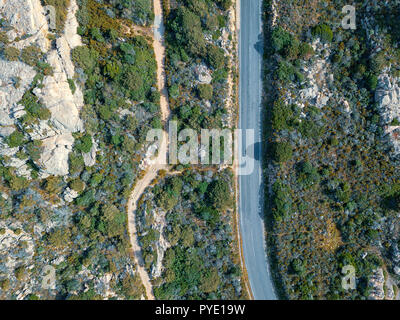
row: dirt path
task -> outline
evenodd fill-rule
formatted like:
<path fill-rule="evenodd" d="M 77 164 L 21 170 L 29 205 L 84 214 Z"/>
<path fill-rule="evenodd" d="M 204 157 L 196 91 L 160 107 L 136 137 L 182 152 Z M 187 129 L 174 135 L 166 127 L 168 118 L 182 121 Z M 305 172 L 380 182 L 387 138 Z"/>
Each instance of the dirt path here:
<path fill-rule="evenodd" d="M 146 291 L 147 299 L 154 300 L 155 298 L 153 294 L 152 285 L 148 274 L 144 267 L 144 263 L 142 254 L 137 235 L 135 216 L 135 212 L 137 208 L 137 203 L 145 190 L 157 176 L 160 169 L 168 170 L 167 162 L 168 142 L 168 133 L 164 130 L 161 144 L 155 164 L 151 165 L 142 179 L 137 182 L 131 195 L 128 201 L 127 209 L 128 215 L 128 225 L 131 244 L 138 272 Z M 163 15 L 162 11 L 161 0 L 153 0 L 155 17 L 154 26 L 154 40 L 153 45 L 157 63 L 157 82 L 159 90 L 161 94 L 160 100 L 161 118 L 166 128 L 170 113 L 168 98 L 168 92 L 166 87 L 165 66 L 165 56 L 164 33 Z"/>

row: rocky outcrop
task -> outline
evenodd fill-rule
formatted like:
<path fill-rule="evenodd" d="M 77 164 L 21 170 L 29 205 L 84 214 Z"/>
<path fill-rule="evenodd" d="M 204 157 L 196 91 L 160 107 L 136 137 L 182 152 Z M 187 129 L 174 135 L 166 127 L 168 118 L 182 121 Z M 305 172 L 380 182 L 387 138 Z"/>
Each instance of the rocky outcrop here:
<path fill-rule="evenodd" d="M 384 289 L 385 281 L 384 277 L 383 270 L 382 268 L 379 268 L 374 271 L 369 283 L 372 288 L 371 293 L 369 297 L 372 300 L 383 300 L 385 297 Z"/>
<path fill-rule="evenodd" d="M 13 43 L 12 45 L 20 49 L 25 47 L 34 43 L 39 46 L 42 51 L 46 52 L 50 46 L 50 42 L 47 38 L 48 30 L 48 23 L 42 6 L 39 0 L 0 0 L 0 11 L 5 19 L 12 28 L 12 29 L 6 33 L 10 41 L 14 41 L 18 37 L 22 37 L 22 40 Z"/>
<path fill-rule="evenodd" d="M 382 268 L 378 268 L 373 271 L 372 275 L 369 281 L 369 287 L 371 288 L 369 298 L 371 300 L 393 300 L 397 298 L 394 289 L 395 285 L 391 277 L 386 273 L 386 277 Z"/>
<path fill-rule="evenodd" d="M 18 148 L 9 148 L 5 141 L 5 139 L 15 131 L 15 120 L 23 116 L 26 112 L 23 106 L 18 104 L 26 90 L 27 90 L 36 73 L 33 68 L 21 62 L 10 62 L 0 59 L 0 148 L 1 146 L 0 155 L 9 157 L 13 157 L 18 152 Z M 26 164 L 27 160 L 21 160 L 15 157 L 7 161 L 4 165 L 16 168 L 16 173 L 21 176 L 28 178 L 30 178 L 30 170 Z M 16 85 L 16 79 L 18 79 L 18 85 Z"/>
<path fill-rule="evenodd" d="M 11 62 L 0 59 L 0 126 L 9 126 L 14 125 L 14 118 L 13 114 L 16 108 L 18 108 L 18 103 L 29 86 L 36 74 L 35 70 L 31 67 L 21 62 L 15 61 Z M 16 79 L 19 79 L 19 84 L 17 87 L 15 84 Z"/>
<path fill-rule="evenodd" d="M 78 197 L 79 193 L 69 188 L 66 188 L 63 195 L 64 199 L 67 203 L 71 203 L 74 199 Z"/>
<path fill-rule="evenodd" d="M 157 210 L 153 212 L 154 216 L 154 228 L 159 232 L 160 236 L 159 240 L 156 245 L 157 249 L 157 259 L 152 270 L 152 274 L 151 274 L 153 279 L 157 278 L 161 276 L 164 269 L 162 262 L 164 257 L 165 252 L 170 246 L 169 242 L 166 239 L 164 235 L 164 230 L 167 224 L 166 221 L 166 213 L 161 210 Z"/>
<path fill-rule="evenodd" d="M 84 159 L 85 166 L 90 167 L 94 166 L 96 162 L 96 157 L 98 149 L 97 148 L 98 146 L 92 137 L 92 148 L 90 152 L 86 153 L 83 154 L 83 161 Z"/>
<path fill-rule="evenodd" d="M 378 77 L 378 85 L 375 94 L 375 100 L 381 112 L 382 121 L 386 125 L 390 125 L 392 121 L 396 119 L 400 121 L 400 88 L 397 80 L 385 73 Z"/>
<path fill-rule="evenodd" d="M 307 83 L 306 88 L 299 90 L 299 96 L 301 103 L 298 104 L 302 109 L 306 103 L 314 105 L 319 108 L 326 106 L 332 94 L 329 89 L 329 83 L 333 77 L 329 72 L 330 68 L 330 64 L 328 59 L 330 53 L 329 46 L 320 42 L 318 39 L 312 45 L 314 50 L 322 56 L 310 66 L 303 66 L 302 71 L 305 75 L 306 83 Z M 322 55 L 325 50 L 326 54 Z"/>
<path fill-rule="evenodd" d="M 72 0 L 68 10 L 63 35 L 56 40 L 56 48 L 50 50 L 50 42 L 47 37 L 49 27 L 44 10 L 39 0 L 14 0 L 10 1 L 0 0 L 0 10 L 7 21 L 12 30 L 8 31 L 8 37 L 12 41 L 19 37 L 24 40 L 14 41 L 11 45 L 19 49 L 32 45 L 38 46 L 46 55 L 47 63 L 53 68 L 53 74 L 45 76 L 40 87 L 34 88 L 33 93 L 38 97 L 40 102 L 50 110 L 51 114 L 50 121 L 42 121 L 29 127 L 29 137 L 33 140 L 41 140 L 43 151 L 38 164 L 41 170 L 40 174 L 42 178 L 52 175 L 68 175 L 68 158 L 74 143 L 73 132 L 83 131 L 83 124 L 78 113 L 83 105 L 83 94 L 79 87 L 72 93 L 68 80 L 74 78 L 75 74 L 74 66 L 71 60 L 71 49 L 82 44 L 81 39 L 77 32 L 78 23 L 75 16 L 78 7 L 75 0 Z M 29 87 L 36 73 L 33 68 L 21 62 L 12 62 L 0 60 L 0 127 L 0 136 L 4 138 L 11 133 L 17 119 L 26 114 L 23 106 L 17 105 L 23 95 Z M 17 152 L 8 147 L 1 151 L 3 155 L 12 156 Z M 11 159 L 7 165 L 18 166 L 23 163 L 17 159 Z M 18 167 L 17 173 L 23 173 L 26 177 L 27 167 Z M 14 85 L 18 78 L 18 86 Z M 89 157 L 92 163 L 93 157 Z"/>
<path fill-rule="evenodd" d="M 200 84 L 210 84 L 212 80 L 211 70 L 208 69 L 207 66 L 203 65 L 199 65 L 194 68 L 194 69 L 197 79 L 198 80 Z"/>
<path fill-rule="evenodd" d="M 68 158 L 73 146 L 74 140 L 71 133 L 81 131 L 83 131 L 83 123 L 79 116 L 80 109 L 83 105 L 83 94 L 78 86 L 74 94 L 72 94 L 68 81 L 74 77 L 75 73 L 74 66 L 71 60 L 71 49 L 82 44 L 80 37 L 76 32 L 78 24 L 76 20 L 75 13 L 78 8 L 75 1 L 71 1 L 71 4 L 68 10 L 64 34 L 56 41 L 57 48 L 48 53 L 47 60 L 53 69 L 53 75 L 45 77 L 42 89 L 37 88 L 34 92 L 51 112 L 51 121 L 56 131 L 56 135 L 44 139 L 43 144 L 44 149 L 40 161 L 42 168 L 41 177 L 49 175 L 64 175 L 68 174 Z"/>
<path fill-rule="evenodd" d="M 381 122 L 384 128 L 386 134 L 389 136 L 394 148 L 394 153 L 399 155 L 400 151 L 400 88 L 398 80 L 386 73 L 384 73 L 378 77 L 378 83 L 377 88 L 375 94 L 375 99 L 379 111 L 381 116 Z"/>
<path fill-rule="evenodd" d="M 53 68 L 54 74 L 51 76 L 46 76 L 43 82 L 44 88 L 35 88 L 34 93 L 51 112 L 51 121 L 57 130 L 64 131 L 75 132 L 83 130 L 83 125 L 79 115 L 80 108 L 83 106 L 83 97 L 81 91 L 77 90 L 73 96 L 68 83 L 67 73 L 64 67 L 64 63 L 58 51 L 54 50 L 49 53 L 47 58 L 48 62 Z"/>
<path fill-rule="evenodd" d="M 74 143 L 74 138 L 70 132 L 63 132 L 57 134 L 54 136 L 44 139 L 42 144 L 43 150 L 40 160 L 41 163 L 44 168 L 41 173 L 43 177 L 50 175 L 66 175 L 69 173 L 68 162 L 69 153 L 72 151 L 72 147 Z"/>
<path fill-rule="evenodd" d="M 22 225 L 19 223 L 7 224 L 4 222 L 0 222 L 0 274 L 7 275 L 8 279 L 12 282 L 16 281 L 16 278 L 14 270 L 19 267 L 24 266 L 29 266 L 28 268 L 33 267 L 32 263 L 32 259 L 34 255 L 34 242 L 31 235 L 23 231 Z M 29 288 L 21 292 L 14 292 L 18 299 L 23 299 L 26 295 L 30 293 Z"/>

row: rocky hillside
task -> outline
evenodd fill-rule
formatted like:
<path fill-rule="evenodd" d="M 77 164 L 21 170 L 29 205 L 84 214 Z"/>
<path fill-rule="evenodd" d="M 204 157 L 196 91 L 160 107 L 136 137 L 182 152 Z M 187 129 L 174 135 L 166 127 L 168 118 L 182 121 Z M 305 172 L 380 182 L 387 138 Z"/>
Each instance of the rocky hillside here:
<path fill-rule="evenodd" d="M 394 22 L 400 13 L 398 1 L 356 1 L 356 30 L 344 29 L 342 25 L 344 1 L 310 1 L 300 6 L 298 1 L 265 1 L 265 20 L 266 45 L 265 72 L 265 104 L 267 147 L 265 166 L 269 186 L 266 190 L 270 253 L 276 276 L 275 280 L 281 297 L 297 299 L 397 299 L 400 279 L 398 262 L 399 224 L 399 144 L 398 140 L 399 124 L 398 113 L 400 109 L 398 79 L 400 63 L 398 45 L 399 29 Z M 354 266 L 356 289 L 348 289 L 342 285 L 343 266 Z"/>
<path fill-rule="evenodd" d="M 141 298 L 144 292 L 130 255 L 125 205 L 131 188 L 141 171 L 139 166 L 146 153 L 145 137 L 148 128 L 160 126 L 154 55 L 151 40 L 137 34 L 127 34 L 123 26 L 149 25 L 153 19 L 151 2 L 147 0 L 137 1 L 123 11 L 119 0 L 107 4 L 90 0 L 0 1 L 0 276 L 0 298 L 33 299 L 41 298 L 74 299 Z M 54 283 L 49 287 L 43 281 L 49 271 L 54 273 Z M 49 6 L 53 7 L 55 15 L 50 15 Z"/>

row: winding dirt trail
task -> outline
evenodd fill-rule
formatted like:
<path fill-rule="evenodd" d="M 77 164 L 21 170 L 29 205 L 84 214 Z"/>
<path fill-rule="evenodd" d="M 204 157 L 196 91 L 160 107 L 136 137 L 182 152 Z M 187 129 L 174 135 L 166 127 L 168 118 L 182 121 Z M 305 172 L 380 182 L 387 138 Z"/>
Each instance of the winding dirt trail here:
<path fill-rule="evenodd" d="M 144 267 L 144 262 L 140 246 L 138 241 L 135 218 L 135 212 L 137 208 L 137 203 L 145 190 L 157 176 L 159 170 L 163 169 L 168 170 L 167 162 L 168 144 L 168 135 L 166 130 L 164 130 L 162 139 L 157 158 L 153 165 L 148 168 L 146 173 L 136 184 L 133 191 L 130 196 L 127 207 L 128 219 L 128 226 L 131 245 L 138 272 L 146 291 L 147 298 L 151 301 L 155 299 L 152 288 L 152 285 L 148 274 Z M 153 0 L 155 17 L 153 31 L 154 29 L 154 40 L 153 44 L 157 65 L 157 81 L 159 90 L 161 95 L 160 99 L 161 117 L 166 129 L 170 113 L 168 98 L 168 92 L 166 87 L 165 64 L 165 59 L 164 28 L 162 7 L 161 0 Z"/>

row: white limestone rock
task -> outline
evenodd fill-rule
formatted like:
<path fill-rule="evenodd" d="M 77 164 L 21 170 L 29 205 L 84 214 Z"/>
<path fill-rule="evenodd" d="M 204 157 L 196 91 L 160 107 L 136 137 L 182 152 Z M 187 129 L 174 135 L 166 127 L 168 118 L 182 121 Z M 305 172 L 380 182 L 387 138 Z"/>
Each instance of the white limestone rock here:
<path fill-rule="evenodd" d="M 378 83 L 377 88 L 375 94 L 375 100 L 381 113 L 384 124 L 390 124 L 393 120 L 400 117 L 400 106 L 399 102 L 398 97 L 400 97 L 400 88 L 397 83 L 397 79 L 392 78 L 387 74 L 383 74 L 378 77 Z"/>
<path fill-rule="evenodd" d="M 10 148 L 7 144 L 0 141 L 0 156 L 2 156 L 11 157 L 17 153 L 19 149 L 18 147 L 12 148 Z"/>
<path fill-rule="evenodd" d="M 395 274 L 400 276 L 400 266 L 395 266 L 394 268 L 394 272 Z"/>
<path fill-rule="evenodd" d="M 305 73 L 305 78 L 307 79 L 308 85 L 305 89 L 299 90 L 299 96 L 301 103 L 298 104 L 303 106 L 305 102 L 309 102 L 319 108 L 326 106 L 329 100 L 332 95 L 328 88 L 328 84 L 330 75 L 328 75 L 329 66 L 328 59 L 319 59 L 309 67 L 303 67 L 302 71 Z"/>
<path fill-rule="evenodd" d="M 18 41 L 14 46 L 20 49 L 33 43 L 35 43 L 40 47 L 42 51 L 47 51 L 50 46 L 50 42 L 47 38 L 48 30 L 48 23 L 42 6 L 39 0 L 0 0 L 0 11 L 5 19 L 7 20 L 14 29 L 7 34 L 11 41 L 17 37 L 26 36 L 31 36 L 23 40 Z"/>
<path fill-rule="evenodd" d="M 63 197 L 65 201 L 65 202 L 69 203 L 73 202 L 73 200 L 79 196 L 78 192 L 67 187 L 65 191 L 64 192 Z"/>
<path fill-rule="evenodd" d="M 93 145 L 91 150 L 89 153 L 85 153 L 83 154 L 83 158 L 85 165 L 85 166 L 90 167 L 94 166 L 96 163 L 97 145 L 97 144 L 92 137 L 92 143 Z"/>
<path fill-rule="evenodd" d="M 35 70 L 31 67 L 19 61 L 7 61 L 0 59 L 0 126 L 10 126 L 14 124 L 14 121 L 11 116 L 11 110 L 17 106 L 17 104 L 21 99 L 23 95 L 28 88 L 33 79 L 36 74 Z M 17 77 L 20 79 L 18 88 L 15 87 L 14 82 Z"/>
<path fill-rule="evenodd" d="M 197 65 L 194 70 L 198 81 L 202 84 L 210 84 L 212 80 L 211 70 L 208 69 L 207 66 L 203 65 Z"/>
<path fill-rule="evenodd" d="M 371 293 L 369 297 L 369 299 L 374 300 L 382 300 L 385 298 L 385 294 L 384 289 L 385 281 L 384 277 L 383 270 L 382 268 L 377 268 L 379 269 L 374 270 L 369 282 L 369 283 L 372 288 Z"/>
<path fill-rule="evenodd" d="M 10 135 L 16 130 L 13 126 L 0 126 L 0 137 L 4 138 L 9 136 Z"/>
<path fill-rule="evenodd" d="M 397 120 L 400 121 L 400 87 L 398 83 L 399 79 L 391 77 L 388 73 L 384 73 L 378 77 L 378 83 L 377 88 L 375 94 L 375 100 L 377 104 L 381 117 L 382 124 L 384 127 L 386 134 L 388 134 L 393 145 L 395 154 L 400 154 L 400 127 L 396 125 L 392 125 L 393 120 Z"/>
<path fill-rule="evenodd" d="M 34 93 L 51 112 L 51 121 L 57 129 L 64 131 L 75 132 L 83 130 L 83 124 L 79 116 L 80 109 L 83 105 L 83 100 L 81 101 L 74 96 L 71 91 L 67 80 L 67 76 L 63 68 L 62 60 L 55 49 L 48 54 L 48 63 L 53 67 L 54 75 L 52 76 L 46 76 L 43 81 L 44 88 L 35 88 Z"/>
<path fill-rule="evenodd" d="M 68 159 L 74 143 L 74 138 L 70 132 L 65 132 L 55 136 L 44 139 L 42 144 L 43 150 L 40 160 L 39 159 L 41 169 L 40 176 L 43 178 L 47 177 L 50 175 L 61 176 L 68 175 L 69 172 Z"/>

